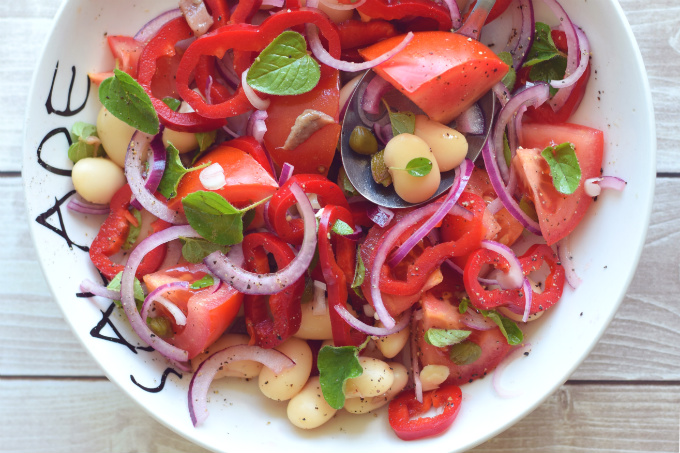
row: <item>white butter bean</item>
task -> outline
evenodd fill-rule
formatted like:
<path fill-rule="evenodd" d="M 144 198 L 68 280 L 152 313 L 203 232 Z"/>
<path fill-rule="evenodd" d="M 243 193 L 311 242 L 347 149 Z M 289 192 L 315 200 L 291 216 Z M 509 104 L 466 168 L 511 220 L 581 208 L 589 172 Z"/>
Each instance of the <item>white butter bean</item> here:
<path fill-rule="evenodd" d="M 306 339 L 323 340 L 332 339 L 332 330 L 330 316 L 328 310 L 322 315 L 315 315 L 313 312 L 313 302 L 301 304 L 301 324 L 299 330 L 296 332 L 295 337 Z"/>
<path fill-rule="evenodd" d="M 384 162 L 387 167 L 392 178 L 394 188 L 398 196 L 410 203 L 417 203 L 425 201 L 435 194 L 439 186 L 441 177 L 437 161 L 429 146 L 423 139 L 411 134 L 404 133 L 396 136 L 389 141 L 385 148 L 384 155 Z M 409 162 L 416 158 L 428 158 L 432 163 L 432 169 L 427 175 L 420 177 L 410 175 L 405 169 Z"/>
<path fill-rule="evenodd" d="M 364 372 L 359 377 L 348 379 L 345 384 L 345 389 L 344 393 L 347 398 L 360 397 L 371 397 L 381 395 L 388 391 L 394 381 L 394 374 L 387 363 L 381 360 L 374 358 L 361 356 L 359 360 Z"/>
<path fill-rule="evenodd" d="M 409 339 L 410 332 L 410 328 L 407 327 L 398 332 L 384 337 L 374 337 L 374 341 L 377 347 L 386 358 L 393 358 L 403 349 Z M 376 324 L 380 327 L 383 327 L 383 323 L 379 322 Z"/>
<path fill-rule="evenodd" d="M 468 148 L 468 144 L 466 138 L 460 133 L 454 129 L 430 119 L 424 115 L 416 115 L 415 126 L 415 135 L 423 139 L 429 146 L 436 158 L 440 171 L 443 172 L 456 168 L 462 163 L 466 156 Z"/>
<path fill-rule="evenodd" d="M 168 144 L 170 143 L 182 154 L 190 152 L 198 148 L 198 141 L 194 133 L 174 131 L 166 127 L 163 131 L 162 137 L 164 145 L 167 149 Z"/>
<path fill-rule="evenodd" d="M 226 364 L 217 372 L 214 379 L 218 379 L 224 377 L 252 378 L 258 376 L 263 366 L 261 363 L 244 359 L 243 361 L 237 361 Z M 225 334 L 214 343 L 204 352 L 196 356 L 192 361 L 192 367 L 195 371 L 199 365 L 207 358 L 214 353 L 231 346 L 240 345 L 247 345 L 249 342 L 249 336 L 240 334 Z"/>
<path fill-rule="evenodd" d="M 373 397 L 363 398 L 359 397 L 346 399 L 344 409 L 350 413 L 359 414 L 363 414 L 381 407 L 389 402 L 393 398 L 403 390 L 407 383 L 408 379 L 408 371 L 403 364 L 395 362 L 388 362 L 394 376 L 394 380 L 392 385 L 388 391 L 382 395 Z"/>
<path fill-rule="evenodd" d="M 123 169 L 125 162 L 125 158 L 130 141 L 135 131 L 133 127 L 112 115 L 105 107 L 101 107 L 97 119 L 97 133 L 109 158 Z"/>
<path fill-rule="evenodd" d="M 450 371 L 448 367 L 444 365 L 427 365 L 420 371 L 420 378 L 422 385 L 423 391 L 433 390 L 437 388 L 448 378 Z"/>
<path fill-rule="evenodd" d="M 279 401 L 283 401 L 288 400 L 298 393 L 305 385 L 311 373 L 312 359 L 312 353 L 310 348 L 306 341 L 293 337 L 291 337 L 283 343 L 275 348 L 286 355 L 295 362 L 294 366 L 284 371 L 277 375 L 269 367 L 263 367 L 259 375 L 259 386 L 263 394 L 269 398 Z"/>
<path fill-rule="evenodd" d="M 101 158 L 83 158 L 76 163 L 72 170 L 72 179 L 76 192 L 83 198 L 91 203 L 108 204 L 113 196 L 126 182 L 126 178 L 122 169 L 109 159 Z"/>
<path fill-rule="evenodd" d="M 289 401 L 287 408 L 287 415 L 291 423 L 296 426 L 303 429 L 312 429 L 321 426 L 332 418 L 337 411 L 328 404 L 324 398 L 321 389 L 318 376 L 310 378 L 302 390 Z"/>

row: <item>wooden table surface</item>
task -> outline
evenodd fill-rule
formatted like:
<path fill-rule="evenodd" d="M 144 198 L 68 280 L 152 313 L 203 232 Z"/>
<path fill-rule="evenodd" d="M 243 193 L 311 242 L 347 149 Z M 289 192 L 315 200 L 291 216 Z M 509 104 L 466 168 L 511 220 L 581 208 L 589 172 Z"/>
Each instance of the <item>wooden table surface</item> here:
<path fill-rule="evenodd" d="M 481 452 L 679 452 L 680 382 L 680 128 L 680 0 L 620 0 L 642 51 L 650 79 L 656 116 L 658 144 L 656 193 L 649 232 L 637 274 L 615 319 L 589 357 L 554 395 L 527 417 L 502 434 L 473 450 Z M 62 0 L 30 0 L 10 2 L 0 1 L 0 200 L 0 225 L 5 239 L 0 248 L 0 452 L 204 452 L 155 421 L 108 380 L 71 333 L 45 283 L 28 231 L 21 177 L 23 119 L 30 81 L 42 44 Z M 640 159 L 645 159 L 647 150 L 640 150 Z"/>

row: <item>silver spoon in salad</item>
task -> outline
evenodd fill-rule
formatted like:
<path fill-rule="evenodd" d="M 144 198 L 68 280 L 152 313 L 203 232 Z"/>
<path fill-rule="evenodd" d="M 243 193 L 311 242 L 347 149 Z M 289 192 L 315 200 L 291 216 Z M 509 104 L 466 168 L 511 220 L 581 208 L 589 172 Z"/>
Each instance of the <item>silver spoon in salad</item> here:
<path fill-rule="evenodd" d="M 372 154 L 356 152 L 350 144 L 351 139 L 355 148 L 358 132 L 353 133 L 358 126 L 364 135 L 368 130 L 375 138 L 368 137 L 369 141 L 375 139 L 384 146 L 392 133 L 389 113 L 394 111 L 409 112 L 418 115 L 426 113 L 400 91 L 381 79 L 374 80 L 378 76 L 375 71 L 369 70 L 362 76 L 347 103 L 342 125 L 340 141 L 342 162 L 348 179 L 360 194 L 373 203 L 388 208 L 403 208 L 421 204 L 407 202 L 398 195 L 392 186 L 378 183 L 374 177 L 375 163 L 372 169 Z M 496 100 L 494 94 L 487 89 L 480 99 L 467 100 L 470 107 L 451 121 L 448 117 L 444 124 L 460 132 L 465 132 L 468 147 L 467 158 L 476 160 L 490 134 Z M 470 14 L 467 21 L 456 33 L 474 41 L 478 39 L 481 27 L 496 0 L 479 0 Z M 430 199 L 436 198 L 451 187 L 455 178 L 455 169 L 442 172 L 439 187 Z M 388 107 L 373 106 L 372 111 L 381 113 L 373 114 L 366 110 L 366 101 L 367 95 L 376 103 L 375 98 L 381 99 Z M 375 91 L 375 85 L 379 85 L 377 97 Z"/>

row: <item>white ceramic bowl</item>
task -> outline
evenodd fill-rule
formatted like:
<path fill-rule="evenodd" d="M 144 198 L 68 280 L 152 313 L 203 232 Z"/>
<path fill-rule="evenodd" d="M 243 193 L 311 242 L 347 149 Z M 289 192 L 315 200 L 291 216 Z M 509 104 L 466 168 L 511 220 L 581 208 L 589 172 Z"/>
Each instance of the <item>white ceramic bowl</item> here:
<path fill-rule="evenodd" d="M 419 450 L 434 453 L 466 450 L 496 435 L 525 416 L 556 390 L 585 358 L 609 324 L 633 276 L 642 248 L 651 210 L 655 173 L 655 129 L 649 88 L 641 57 L 621 8 L 615 0 L 582 1 L 563 0 L 564 8 L 587 33 L 592 45 L 593 75 L 585 97 L 574 121 L 604 130 L 606 146 L 604 172 L 624 178 L 629 183 L 623 193 L 604 193 L 593 206 L 571 240 L 575 267 L 584 282 L 576 291 L 567 289 L 562 302 L 526 330 L 526 339 L 532 344 L 530 356 L 513 361 L 502 375 L 502 386 L 519 394 L 512 398 L 499 398 L 489 377 L 463 387 L 464 401 L 457 420 L 445 435 L 415 442 L 400 442 L 389 428 L 385 411 L 365 416 L 339 415 L 318 430 L 307 432 L 294 428 L 285 417 L 285 403 L 273 403 L 261 395 L 255 384 L 226 379 L 213 385 L 207 423 L 197 429 L 192 426 L 187 409 L 187 388 L 191 375 L 167 372 L 168 364 L 157 353 L 145 351 L 119 310 L 111 310 L 109 301 L 76 298 L 81 280 L 99 278 L 81 246 L 88 246 L 103 218 L 70 213 L 64 204 L 73 188 L 67 173 L 71 166 L 66 155 L 66 132 L 76 120 L 94 122 L 99 106 L 96 89 L 89 86 L 85 73 L 112 68 L 112 60 L 106 48 L 105 34 L 132 34 L 154 15 L 177 4 L 172 1 L 132 0 L 68 0 L 62 5 L 36 70 L 27 111 L 23 170 L 31 230 L 47 281 L 74 332 L 111 380 L 164 425 L 200 445 L 216 451 L 241 452 L 249 451 L 344 452 L 361 448 L 377 453 Z M 125 341 L 115 342 L 97 337 L 116 337 L 112 325 Z M 151 393 L 138 385 L 163 390 Z"/>

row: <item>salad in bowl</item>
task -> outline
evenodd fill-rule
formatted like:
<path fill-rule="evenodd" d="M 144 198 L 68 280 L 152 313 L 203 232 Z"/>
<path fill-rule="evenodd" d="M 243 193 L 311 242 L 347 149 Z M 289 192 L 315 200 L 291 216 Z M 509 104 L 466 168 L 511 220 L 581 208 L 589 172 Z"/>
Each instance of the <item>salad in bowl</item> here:
<path fill-rule="evenodd" d="M 630 191 L 628 157 L 615 155 L 606 125 L 614 106 L 593 109 L 602 68 L 584 8 L 555 0 L 457 2 L 361 0 L 182 1 L 178 4 L 118 5 L 67 3 L 58 21 L 66 27 L 93 13 L 105 21 L 103 45 L 85 44 L 64 91 L 64 67 L 51 60 L 53 71 L 45 105 L 53 128 L 26 159 L 28 187 L 64 191 L 47 210 L 29 202 L 36 215 L 35 239 L 48 232 L 61 268 L 45 271 L 56 294 L 68 294 L 67 318 L 109 376 L 161 421 L 204 446 L 225 451 L 279 444 L 299 451 L 310 438 L 318 445 L 377 439 L 382 449 L 407 449 L 410 440 L 448 450 L 472 447 L 517 420 L 564 380 L 599 337 L 622 297 L 611 297 L 584 323 L 583 297 L 601 294 L 598 284 L 617 285 L 591 270 L 602 260 L 587 249 L 603 226 L 617 218 Z M 355 188 L 339 154 L 341 131 L 351 151 L 365 157 L 376 191 L 393 191 L 407 207 L 383 207 Z M 348 108 L 357 108 L 362 124 L 344 132 L 343 120 Z M 629 280 L 640 250 L 633 250 L 621 275 Z M 558 341 L 564 330 L 583 334 L 569 346 Z M 81 106 L 72 108 L 80 86 L 88 82 Z M 479 422 L 492 413 L 506 413 L 482 428 Z M 559 366 L 545 367 L 546 357 L 560 356 Z M 482 97 L 493 97 L 495 108 L 483 109 Z M 359 82 L 367 69 L 374 75 L 368 85 Z M 482 143 L 479 157 L 468 154 L 476 142 Z M 131 28 L 128 15 L 140 21 Z"/>

